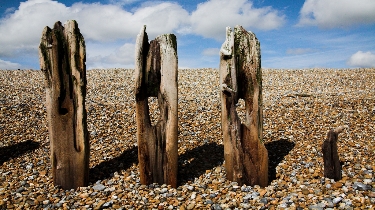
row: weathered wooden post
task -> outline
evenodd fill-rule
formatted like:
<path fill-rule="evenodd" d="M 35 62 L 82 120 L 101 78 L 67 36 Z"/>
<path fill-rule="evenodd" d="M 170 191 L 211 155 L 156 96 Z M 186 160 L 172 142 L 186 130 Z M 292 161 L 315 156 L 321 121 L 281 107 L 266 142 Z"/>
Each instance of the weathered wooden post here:
<path fill-rule="evenodd" d="M 159 36 L 148 44 L 148 37 L 146 31 L 146 27 L 144 26 L 137 37 L 135 52 L 135 84 L 137 129 L 138 151 L 141 184 L 162 183 L 168 184 L 173 187 L 177 187 L 178 147 L 177 135 L 178 123 L 177 102 L 178 97 L 177 80 L 177 71 L 178 67 L 177 54 L 177 44 L 175 35 L 169 34 Z M 149 114 L 148 97 L 157 97 L 160 110 L 160 117 L 156 125 L 152 126 Z"/>
<path fill-rule="evenodd" d="M 86 92 L 86 69 L 85 62 L 86 56 L 84 39 L 80 32 L 76 21 L 70 20 L 62 26 L 60 22 L 56 22 L 53 29 L 45 27 L 42 34 L 39 49 L 40 66 L 45 75 L 46 97 L 47 115 L 51 154 L 52 172 L 54 184 L 62 186 L 65 189 L 70 189 L 88 185 L 89 160 L 89 138 L 87 130 L 85 102 Z"/>
<path fill-rule="evenodd" d="M 324 165 L 324 177 L 328 178 L 333 179 L 336 181 L 340 180 L 342 178 L 341 171 L 341 166 L 338 154 L 337 142 L 338 140 L 338 134 L 342 132 L 345 127 L 341 126 L 338 127 L 338 128 L 330 130 L 327 135 L 327 139 L 323 141 L 322 148 L 323 157 Z"/>
<path fill-rule="evenodd" d="M 246 31 L 242 26 L 236 26 L 233 31 L 227 26 L 226 33 L 226 41 L 224 42 L 220 51 L 220 78 L 221 90 L 222 112 L 222 126 L 224 145 L 225 168 L 227 173 L 227 178 L 240 184 L 268 186 L 268 153 L 263 143 L 262 134 L 262 84 L 260 44 L 255 35 L 251 32 Z M 246 112 L 245 121 L 243 125 L 236 111 L 236 105 L 241 97 L 244 100 Z"/>

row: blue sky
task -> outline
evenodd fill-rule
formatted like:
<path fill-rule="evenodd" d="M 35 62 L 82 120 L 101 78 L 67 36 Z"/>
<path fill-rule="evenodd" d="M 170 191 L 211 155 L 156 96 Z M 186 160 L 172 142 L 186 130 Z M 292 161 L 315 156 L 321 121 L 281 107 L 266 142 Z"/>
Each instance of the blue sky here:
<path fill-rule="evenodd" d="M 0 69 L 39 69 L 38 47 L 44 26 L 52 27 L 56 21 L 76 20 L 85 39 L 87 55 L 86 62 L 87 69 L 100 68 L 133 68 L 135 39 L 143 25 L 147 25 L 147 31 L 150 41 L 160 34 L 173 33 L 177 36 L 179 68 L 219 68 L 219 50 L 225 38 L 225 26 L 241 25 L 246 29 L 255 33 L 261 44 L 262 68 L 284 68 L 293 69 L 321 67 L 326 68 L 342 68 L 375 67 L 375 0 L 369 0 L 261 0 L 226 0 L 150 1 L 128 0 L 60 0 L 56 1 L 46 0 L 0 0 Z"/>

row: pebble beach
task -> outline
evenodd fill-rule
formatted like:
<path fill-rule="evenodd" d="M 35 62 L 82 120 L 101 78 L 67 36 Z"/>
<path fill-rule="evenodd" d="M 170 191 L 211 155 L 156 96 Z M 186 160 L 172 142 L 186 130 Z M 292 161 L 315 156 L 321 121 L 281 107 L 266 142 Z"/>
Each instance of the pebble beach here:
<path fill-rule="evenodd" d="M 90 159 L 89 186 L 65 191 L 52 183 L 49 140 L 46 116 L 44 78 L 43 72 L 36 70 L 0 70 L 0 209 L 216 209 L 375 209 L 375 68 L 347 69 L 315 69 L 298 70 L 276 69 L 262 69 L 263 101 L 263 141 L 269 153 L 269 183 L 268 187 L 239 185 L 226 179 L 221 128 L 221 105 L 219 87 L 219 73 L 217 69 L 182 69 L 178 71 L 178 117 L 179 121 L 178 138 L 178 188 L 161 184 L 141 185 L 139 178 L 137 150 L 134 81 L 132 69 L 95 69 L 87 71 L 87 89 L 86 104 L 88 129 L 90 136 Z M 340 126 L 346 127 L 338 137 L 338 152 L 342 168 L 342 180 L 336 181 L 323 177 L 323 165 L 322 144 L 329 130 Z M 156 122 L 158 111 L 156 99 L 150 97 L 151 117 Z M 239 103 L 237 110 L 240 116 L 244 114 L 244 104 Z"/>

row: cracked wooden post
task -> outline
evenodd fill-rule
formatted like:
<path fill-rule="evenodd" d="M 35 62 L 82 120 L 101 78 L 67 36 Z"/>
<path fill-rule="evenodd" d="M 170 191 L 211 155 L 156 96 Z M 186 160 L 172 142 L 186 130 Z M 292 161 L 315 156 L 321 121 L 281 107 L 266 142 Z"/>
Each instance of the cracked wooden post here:
<path fill-rule="evenodd" d="M 168 184 L 173 187 L 177 186 L 178 149 L 177 132 L 178 127 L 177 110 L 178 103 L 177 74 L 178 65 L 177 54 L 177 44 L 175 35 L 171 34 L 163 35 L 159 36 L 148 44 L 148 37 L 146 31 L 146 26 L 144 26 L 137 37 L 135 52 L 135 80 L 136 110 L 137 130 L 138 152 L 140 175 L 141 183 L 145 185 L 155 183 Z M 148 97 L 157 97 L 160 111 L 160 117 L 156 125 L 152 126 L 149 114 Z"/>
<path fill-rule="evenodd" d="M 342 132 L 345 127 L 341 126 L 339 128 L 333 129 L 330 130 L 327 135 L 327 139 L 323 141 L 322 148 L 323 157 L 324 165 L 324 177 L 328 178 L 333 179 L 336 181 L 340 180 L 342 178 L 341 171 L 341 166 L 338 154 L 337 142 L 338 140 L 338 134 Z"/>
<path fill-rule="evenodd" d="M 45 27 L 42 34 L 39 49 L 40 66 L 45 75 L 47 117 L 50 142 L 51 158 L 53 180 L 55 185 L 59 185 L 65 189 L 71 189 L 88 185 L 89 159 L 89 138 L 87 130 L 85 102 L 86 92 L 86 69 L 85 62 L 86 56 L 84 39 L 80 32 L 76 21 L 72 20 L 65 23 L 63 27 L 61 22 L 56 22 L 53 29 Z"/>
<path fill-rule="evenodd" d="M 238 182 L 240 184 L 268 186 L 268 152 L 263 143 L 262 134 L 262 85 L 261 64 L 260 45 L 254 33 L 246 31 L 242 26 L 236 26 L 233 31 L 227 26 L 226 33 L 226 41 L 224 42 L 220 51 L 220 77 L 221 93 L 222 115 L 222 126 L 224 146 L 225 169 L 229 180 Z M 241 97 L 245 101 L 246 119 L 243 125 L 237 114 L 236 109 L 236 105 Z"/>

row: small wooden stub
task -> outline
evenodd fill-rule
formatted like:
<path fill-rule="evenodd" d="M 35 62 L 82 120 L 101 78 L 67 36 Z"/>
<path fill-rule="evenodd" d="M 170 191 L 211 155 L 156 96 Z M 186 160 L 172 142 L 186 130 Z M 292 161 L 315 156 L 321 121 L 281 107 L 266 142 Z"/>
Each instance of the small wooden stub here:
<path fill-rule="evenodd" d="M 342 132 L 344 128 L 345 127 L 341 126 L 339 128 L 333 129 L 330 130 L 327 135 L 327 139 L 323 142 L 322 146 L 322 150 L 324 163 L 324 177 L 328 178 L 333 179 L 336 181 L 340 180 L 342 177 L 341 170 L 341 166 L 338 153 L 337 140 L 338 142 L 338 134 Z"/>

